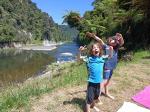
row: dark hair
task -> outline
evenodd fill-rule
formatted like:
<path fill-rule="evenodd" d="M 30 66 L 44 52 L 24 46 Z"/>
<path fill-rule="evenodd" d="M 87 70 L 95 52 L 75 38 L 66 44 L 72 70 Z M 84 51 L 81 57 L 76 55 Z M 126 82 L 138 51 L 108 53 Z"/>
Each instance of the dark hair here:
<path fill-rule="evenodd" d="M 107 38 L 107 43 L 109 43 L 110 38 L 112 40 L 116 40 L 115 37 L 116 36 L 111 36 Z"/>

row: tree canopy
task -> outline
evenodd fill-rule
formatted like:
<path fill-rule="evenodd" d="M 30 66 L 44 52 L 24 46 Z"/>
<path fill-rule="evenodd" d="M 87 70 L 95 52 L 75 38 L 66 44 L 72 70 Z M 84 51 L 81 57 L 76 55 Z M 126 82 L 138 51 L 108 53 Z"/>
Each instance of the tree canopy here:
<path fill-rule="evenodd" d="M 68 23 L 71 27 L 74 27 L 78 29 L 80 33 L 79 34 L 79 39 L 78 39 L 81 44 L 86 44 L 91 41 L 86 39 L 88 38 L 85 38 L 85 32 L 90 31 L 88 32 L 93 32 L 97 35 L 104 39 L 109 36 L 111 35 L 115 35 L 116 32 L 119 32 L 123 34 L 125 41 L 125 47 L 129 50 L 135 49 L 146 48 L 150 46 L 150 1 L 148 0 L 95 0 L 92 4 L 94 8 L 94 9 L 90 11 L 86 11 L 83 17 L 81 17 L 79 13 L 75 12 L 72 11 L 64 16 L 64 22 Z"/>

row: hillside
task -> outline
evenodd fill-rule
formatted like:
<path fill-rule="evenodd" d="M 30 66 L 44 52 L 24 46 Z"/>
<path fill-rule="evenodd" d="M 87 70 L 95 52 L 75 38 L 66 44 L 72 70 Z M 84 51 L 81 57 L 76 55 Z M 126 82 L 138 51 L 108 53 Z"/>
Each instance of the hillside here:
<path fill-rule="evenodd" d="M 53 18 L 46 13 L 37 8 L 36 4 L 34 3 L 30 0 L 1 0 L 0 3 L 0 43 L 16 41 L 22 42 L 24 43 L 29 42 L 34 40 L 38 40 L 40 41 L 44 39 L 48 39 L 54 41 L 65 41 L 69 39 L 70 41 L 70 35 L 64 34 L 60 29 L 59 25 L 56 24 L 53 20 Z"/>

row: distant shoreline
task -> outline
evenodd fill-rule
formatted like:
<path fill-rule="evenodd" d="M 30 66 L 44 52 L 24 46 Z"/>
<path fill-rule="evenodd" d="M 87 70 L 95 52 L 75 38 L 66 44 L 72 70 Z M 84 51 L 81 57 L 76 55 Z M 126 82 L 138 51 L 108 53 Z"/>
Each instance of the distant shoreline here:
<path fill-rule="evenodd" d="M 58 45 L 62 45 L 64 43 L 57 43 L 55 44 L 51 44 L 47 46 L 41 45 L 30 45 L 32 46 L 29 45 L 21 47 L 18 49 L 27 50 L 32 50 L 39 51 L 37 50 L 44 51 L 50 51 L 56 49 Z"/>
<path fill-rule="evenodd" d="M 39 51 L 37 50 L 48 51 L 53 50 L 57 48 L 56 46 L 24 46 L 26 47 L 22 47 L 18 49 L 27 50 L 36 50 Z"/>

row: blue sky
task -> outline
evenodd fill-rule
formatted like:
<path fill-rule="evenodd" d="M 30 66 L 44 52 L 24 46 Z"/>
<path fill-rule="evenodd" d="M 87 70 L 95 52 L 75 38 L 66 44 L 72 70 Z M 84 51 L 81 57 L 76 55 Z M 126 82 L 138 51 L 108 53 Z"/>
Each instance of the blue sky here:
<path fill-rule="evenodd" d="M 90 10 L 94 9 L 93 8 L 93 6 L 91 5 L 94 0 L 32 0 L 32 2 L 36 3 L 38 8 L 40 8 L 43 12 L 47 12 L 50 16 L 52 16 L 53 19 L 56 23 L 61 24 L 63 20 L 62 17 L 63 16 L 66 14 L 67 14 L 68 11 L 74 11 L 79 12 L 81 16 L 83 15 L 85 11 Z"/>

